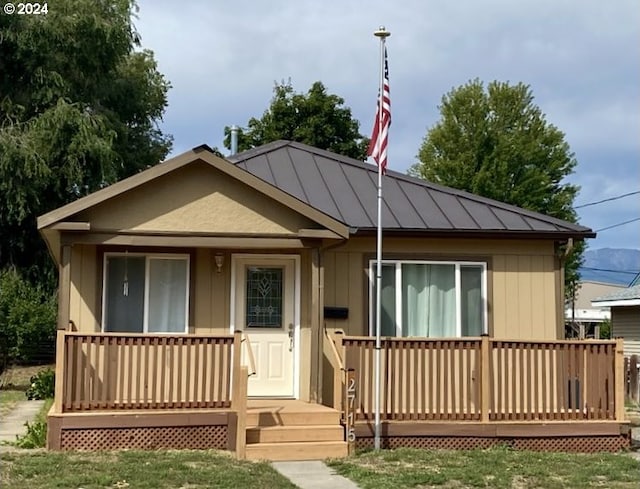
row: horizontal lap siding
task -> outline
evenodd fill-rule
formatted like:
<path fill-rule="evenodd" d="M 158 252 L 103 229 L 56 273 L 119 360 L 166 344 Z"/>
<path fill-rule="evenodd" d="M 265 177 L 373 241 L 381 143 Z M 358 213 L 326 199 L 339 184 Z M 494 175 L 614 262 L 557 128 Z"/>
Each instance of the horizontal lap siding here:
<path fill-rule="evenodd" d="M 636 355 L 640 355 L 640 306 L 620 307 L 611 307 L 612 320 L 612 337 L 620 337 L 624 338 L 624 352 L 625 356 Z"/>

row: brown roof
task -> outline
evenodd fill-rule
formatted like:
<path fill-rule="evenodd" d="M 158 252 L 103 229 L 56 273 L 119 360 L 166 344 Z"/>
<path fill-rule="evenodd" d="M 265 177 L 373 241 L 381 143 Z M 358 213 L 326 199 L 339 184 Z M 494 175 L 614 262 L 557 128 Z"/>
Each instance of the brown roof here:
<path fill-rule="evenodd" d="M 492 234 L 546 238 L 582 238 L 595 237 L 595 233 L 589 228 L 462 191 L 438 185 L 389 170 L 383 178 L 383 228 L 388 232 L 443 234 Z M 300 143 L 287 141 L 277 141 L 227 158 L 239 167 L 350 227 L 353 233 L 366 233 L 376 229 L 377 167 Z"/>

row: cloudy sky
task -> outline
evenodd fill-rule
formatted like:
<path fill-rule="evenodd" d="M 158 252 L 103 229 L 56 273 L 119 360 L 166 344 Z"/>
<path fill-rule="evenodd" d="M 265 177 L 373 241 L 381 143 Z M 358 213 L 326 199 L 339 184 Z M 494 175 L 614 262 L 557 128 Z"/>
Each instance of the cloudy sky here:
<path fill-rule="evenodd" d="M 162 128 L 174 136 L 174 154 L 204 143 L 221 148 L 224 125 L 245 125 L 251 116 L 260 116 L 269 105 L 275 81 L 290 80 L 297 92 L 306 92 L 313 82 L 320 79 L 331 92 L 343 97 L 361 126 L 361 133 L 369 134 L 374 115 L 378 81 L 379 45 L 372 32 L 381 24 L 393 33 L 388 42 L 393 125 L 390 132 L 389 166 L 400 172 L 412 165 L 427 129 L 440 119 L 437 107 L 444 93 L 476 77 L 486 81 L 496 80 L 528 83 L 548 121 L 563 131 L 579 163 L 576 172 L 568 179 L 582 187 L 576 206 L 640 190 L 640 7 L 637 0 L 468 0 L 446 1 L 424 0 L 272 0 L 268 1 L 172 0 L 140 0 L 136 24 L 144 47 L 154 51 L 160 68 L 173 85 Z M 595 230 L 640 217 L 640 194 L 579 210 L 581 223 Z M 617 247 L 640 248 L 640 221 L 600 232 L 590 248 Z"/>

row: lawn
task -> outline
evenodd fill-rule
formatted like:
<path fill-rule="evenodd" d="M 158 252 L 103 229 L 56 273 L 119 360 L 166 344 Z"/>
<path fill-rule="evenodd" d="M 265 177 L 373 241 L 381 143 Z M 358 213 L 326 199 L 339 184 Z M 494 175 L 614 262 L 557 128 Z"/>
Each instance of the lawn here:
<path fill-rule="evenodd" d="M 266 463 L 240 462 L 223 453 L 212 451 L 155 451 L 85 452 L 56 452 L 31 451 L 24 453 L 3 453 L 0 469 L 0 487 L 23 487 L 33 489 L 79 489 L 154 489 L 255 488 L 292 489 L 296 487 Z"/>
<path fill-rule="evenodd" d="M 625 454 L 577 454 L 517 451 L 504 448 L 495 448 L 488 450 L 458 451 L 436 451 L 405 449 L 362 452 L 348 459 L 329 461 L 330 465 L 340 474 L 354 481 L 363 489 L 437 488 L 458 489 L 468 488 L 523 489 L 535 488 L 554 489 L 582 489 L 592 487 L 612 489 L 638 489 L 640 479 L 640 462 Z"/>

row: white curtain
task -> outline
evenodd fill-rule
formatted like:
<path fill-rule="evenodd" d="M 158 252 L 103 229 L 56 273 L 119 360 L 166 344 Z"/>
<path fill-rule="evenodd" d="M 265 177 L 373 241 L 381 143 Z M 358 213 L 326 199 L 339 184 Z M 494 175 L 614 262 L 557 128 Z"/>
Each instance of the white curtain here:
<path fill-rule="evenodd" d="M 186 310 L 187 304 L 186 298 L 187 276 L 187 260 L 181 259 L 168 259 L 150 258 L 149 263 L 149 290 L 148 313 L 148 331 L 168 333 L 172 332 L 179 333 L 185 333 Z"/>
<path fill-rule="evenodd" d="M 455 265 L 441 264 L 402 264 L 402 302 L 403 315 L 402 336 L 439 337 L 456 337 Z"/>

